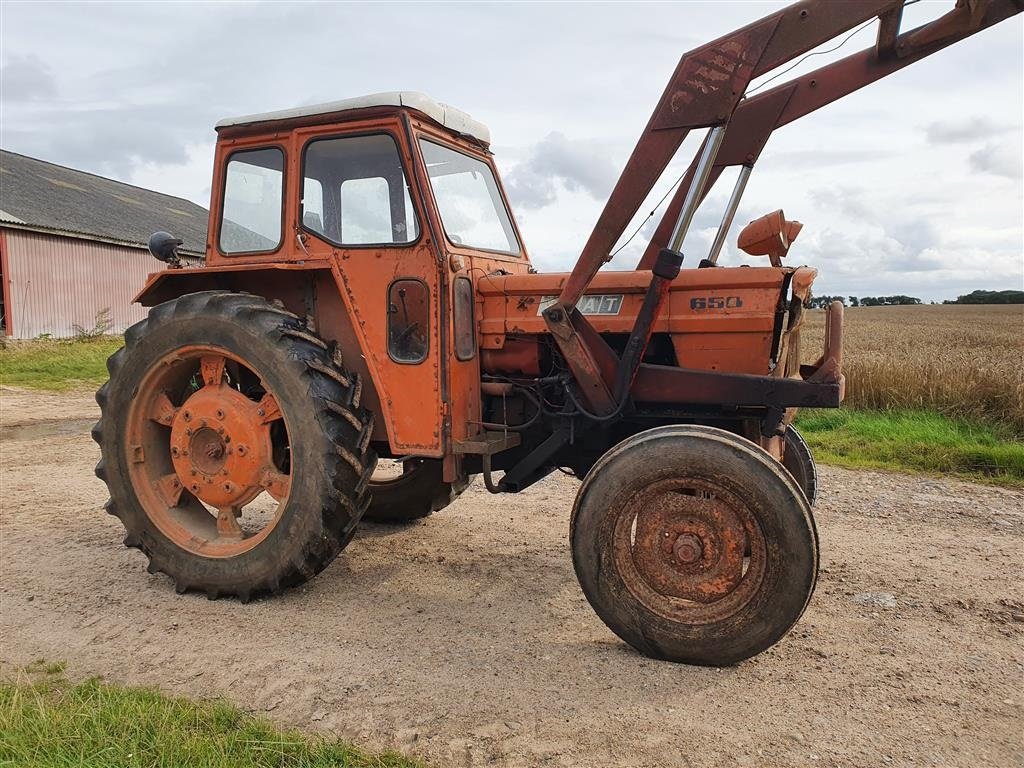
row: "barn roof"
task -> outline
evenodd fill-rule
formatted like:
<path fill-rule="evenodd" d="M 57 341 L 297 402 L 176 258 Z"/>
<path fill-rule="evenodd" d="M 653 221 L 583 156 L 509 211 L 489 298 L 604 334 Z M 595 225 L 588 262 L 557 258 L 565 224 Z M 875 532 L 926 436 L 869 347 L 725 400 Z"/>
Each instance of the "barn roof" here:
<path fill-rule="evenodd" d="M 205 253 L 208 213 L 206 209 L 189 201 L 0 149 L 0 225 L 73 236 L 83 236 L 112 242 L 145 247 L 151 234 L 159 229 L 170 232 L 184 241 L 180 251 L 199 255 Z"/>

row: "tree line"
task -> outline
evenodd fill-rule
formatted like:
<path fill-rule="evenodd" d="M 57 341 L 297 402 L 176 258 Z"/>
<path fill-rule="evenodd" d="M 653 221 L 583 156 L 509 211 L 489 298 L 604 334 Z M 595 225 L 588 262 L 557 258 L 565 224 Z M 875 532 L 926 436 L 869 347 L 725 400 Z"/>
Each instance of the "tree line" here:
<path fill-rule="evenodd" d="M 868 297 L 823 295 L 809 297 L 805 303 L 805 307 L 824 309 L 835 301 L 841 302 L 844 306 L 855 307 L 910 305 L 920 305 L 924 303 L 920 298 L 903 295 Z M 988 291 L 984 290 L 976 290 L 968 294 L 959 296 L 956 300 L 945 300 L 941 303 L 948 305 L 953 304 L 971 305 L 988 304 L 1024 304 L 1024 291 L 1016 290 Z"/>
<path fill-rule="evenodd" d="M 923 303 L 921 299 L 915 297 L 903 295 L 872 297 L 842 296 L 812 296 L 804 305 L 810 308 L 826 308 L 835 301 L 839 301 L 845 306 L 855 307 L 866 306 L 919 305 Z"/>
<path fill-rule="evenodd" d="M 959 296 L 956 300 L 945 300 L 942 304 L 1024 304 L 1024 291 L 1018 290 L 986 291 L 988 290 L 976 290 L 968 294 Z"/>

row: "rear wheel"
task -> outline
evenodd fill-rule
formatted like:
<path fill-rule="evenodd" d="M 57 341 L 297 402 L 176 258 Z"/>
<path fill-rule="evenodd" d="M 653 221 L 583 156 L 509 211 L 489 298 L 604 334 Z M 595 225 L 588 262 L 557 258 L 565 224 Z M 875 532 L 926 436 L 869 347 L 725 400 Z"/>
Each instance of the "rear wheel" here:
<path fill-rule="evenodd" d="M 442 475 L 442 462 L 438 459 L 408 458 L 403 460 L 381 460 L 371 479 L 370 486 L 372 498 L 364 517 L 368 521 L 389 524 L 401 524 L 425 517 L 448 506 L 469 484 L 465 479 L 452 484 L 444 481 Z"/>
<path fill-rule="evenodd" d="M 372 427 L 372 415 L 359 407 L 360 383 L 336 363 L 325 342 L 309 331 L 299 319 L 259 297 L 223 292 L 194 293 L 152 308 L 149 317 L 126 331 L 125 346 L 108 360 L 110 379 L 97 394 L 102 416 L 93 433 L 103 455 L 95 471 L 109 488 L 108 511 L 120 518 L 126 529 L 124 543 L 149 555 L 151 572 L 163 571 L 173 579 L 178 590 L 199 589 L 212 598 L 228 594 L 246 599 L 306 581 L 327 566 L 351 538 L 369 500 L 368 485 L 376 457 L 368 448 Z"/>
<path fill-rule="evenodd" d="M 575 569 L 587 599 L 604 622 L 621 638 L 647 656 L 681 662 L 709 665 L 732 664 L 757 654 L 779 641 L 799 618 L 813 593 L 818 567 L 817 537 L 807 501 L 790 476 L 766 451 L 731 433 L 710 427 L 668 425 L 634 435 L 607 452 L 589 472 L 578 493 L 572 516 L 570 535 Z"/>
<path fill-rule="evenodd" d="M 816 465 L 811 451 L 804 438 L 796 428 L 791 425 L 785 431 L 784 442 L 783 465 L 796 481 L 811 506 L 815 504 L 817 494 L 818 480 Z"/>

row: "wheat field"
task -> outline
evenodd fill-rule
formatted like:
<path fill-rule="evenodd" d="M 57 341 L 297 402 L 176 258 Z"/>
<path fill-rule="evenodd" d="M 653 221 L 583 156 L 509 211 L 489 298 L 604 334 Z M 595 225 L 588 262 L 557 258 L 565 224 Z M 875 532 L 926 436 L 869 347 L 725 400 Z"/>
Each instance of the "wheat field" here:
<path fill-rule="evenodd" d="M 1024 436 L 1024 305 L 981 306 L 923 305 L 846 308 L 844 328 L 844 369 L 847 379 L 846 406 L 878 410 L 931 409 L 952 417 L 979 420 L 1004 427 L 1018 436 Z M 822 349 L 825 311 L 809 309 L 800 339 L 805 362 L 813 362 Z"/>

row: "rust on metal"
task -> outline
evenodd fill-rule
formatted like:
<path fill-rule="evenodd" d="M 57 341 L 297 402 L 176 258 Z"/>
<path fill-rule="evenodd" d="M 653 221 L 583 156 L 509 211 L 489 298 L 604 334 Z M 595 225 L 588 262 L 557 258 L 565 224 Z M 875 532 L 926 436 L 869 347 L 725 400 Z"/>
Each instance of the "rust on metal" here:
<path fill-rule="evenodd" d="M 763 577 L 766 558 L 766 542 L 754 515 L 740 500 L 718 483 L 704 479 L 677 477 L 651 484 L 636 494 L 616 522 L 613 537 L 614 557 L 627 588 L 649 608 L 667 619 L 698 623 L 721 620 L 741 609 L 757 590 Z"/>
<path fill-rule="evenodd" d="M 705 603 L 719 599 L 735 589 L 741 578 L 746 539 L 745 529 L 739 517 L 720 501 L 675 493 L 664 493 L 653 499 L 637 516 L 633 555 L 638 570 L 648 583 L 662 594 Z"/>

